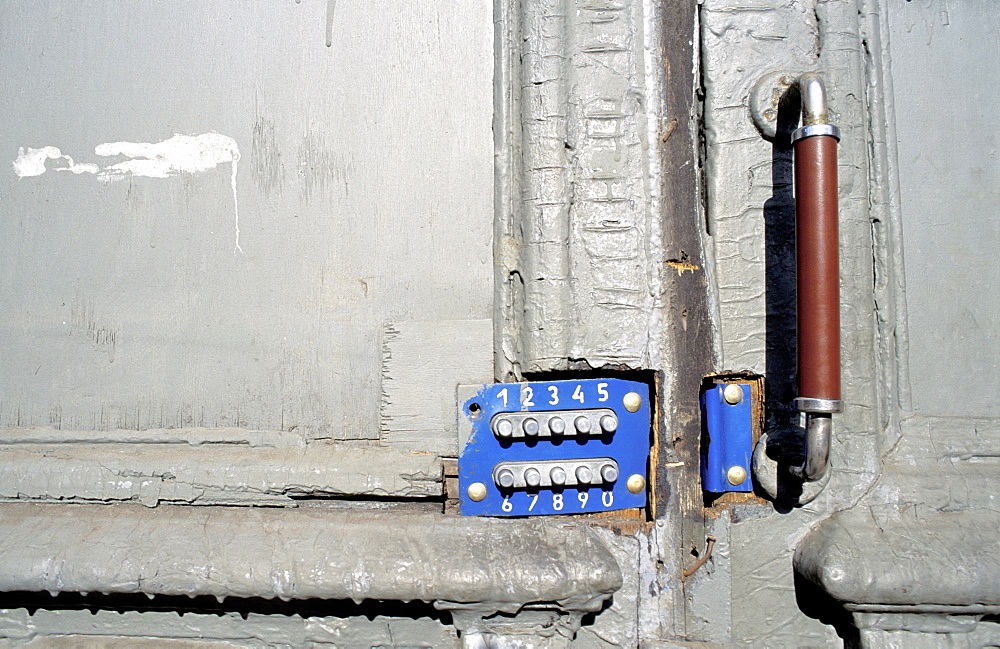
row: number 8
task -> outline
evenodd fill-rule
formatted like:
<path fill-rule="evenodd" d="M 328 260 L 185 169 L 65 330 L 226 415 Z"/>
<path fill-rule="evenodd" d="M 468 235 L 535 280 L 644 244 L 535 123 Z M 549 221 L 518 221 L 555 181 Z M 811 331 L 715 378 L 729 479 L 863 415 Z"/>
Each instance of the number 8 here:
<path fill-rule="evenodd" d="M 557 493 L 553 495 L 553 509 L 557 511 L 562 510 L 564 505 L 563 498 L 562 494 Z"/>

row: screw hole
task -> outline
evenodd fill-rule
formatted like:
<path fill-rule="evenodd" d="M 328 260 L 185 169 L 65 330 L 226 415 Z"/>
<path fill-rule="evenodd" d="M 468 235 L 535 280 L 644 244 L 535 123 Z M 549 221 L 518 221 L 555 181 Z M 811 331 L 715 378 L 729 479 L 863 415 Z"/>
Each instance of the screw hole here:
<path fill-rule="evenodd" d="M 480 412 L 481 408 L 480 404 L 474 402 L 474 403 L 470 404 L 468 408 L 470 413 L 474 414 Z"/>

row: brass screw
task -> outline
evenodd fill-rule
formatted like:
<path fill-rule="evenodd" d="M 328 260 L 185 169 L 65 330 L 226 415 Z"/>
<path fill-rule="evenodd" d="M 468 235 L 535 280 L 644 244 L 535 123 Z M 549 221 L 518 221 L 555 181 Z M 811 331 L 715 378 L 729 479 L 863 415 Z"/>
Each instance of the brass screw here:
<path fill-rule="evenodd" d="M 486 485 L 480 482 L 476 482 L 469 486 L 467 492 L 469 497 L 472 501 L 479 502 L 483 500 L 487 497 L 487 489 Z"/>
<path fill-rule="evenodd" d="M 645 489 L 646 482 L 643 476 L 634 473 L 627 481 L 626 486 L 629 491 L 634 494 L 637 494 L 641 492 Z"/>
<path fill-rule="evenodd" d="M 731 405 L 739 404 L 742 401 L 744 394 L 742 387 L 737 384 L 729 384 L 724 388 L 723 397 L 726 402 Z"/>
<path fill-rule="evenodd" d="M 642 398 L 637 392 L 630 392 L 623 396 L 623 404 L 626 410 L 633 413 L 638 411 L 642 404 Z"/>
<path fill-rule="evenodd" d="M 727 473 L 727 478 L 731 485 L 737 486 L 743 483 L 747 478 L 747 471 L 741 466 L 737 465 L 730 468 Z"/>

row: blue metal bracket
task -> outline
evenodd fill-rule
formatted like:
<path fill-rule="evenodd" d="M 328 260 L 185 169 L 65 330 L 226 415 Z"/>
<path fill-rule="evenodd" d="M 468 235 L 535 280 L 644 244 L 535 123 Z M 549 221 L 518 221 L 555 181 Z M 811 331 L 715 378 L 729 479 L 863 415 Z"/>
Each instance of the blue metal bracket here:
<path fill-rule="evenodd" d="M 701 398 L 705 429 L 707 434 L 702 447 L 702 484 L 705 491 L 717 493 L 726 492 L 752 492 L 751 461 L 753 449 L 752 432 L 751 385 L 746 383 L 717 384 L 712 388 L 704 391 Z"/>
<path fill-rule="evenodd" d="M 472 426 L 467 440 L 461 440 L 458 464 L 461 514 L 477 516 L 516 516 L 561 515 L 643 507 L 646 503 L 647 464 L 650 451 L 651 410 L 649 388 L 643 383 L 614 379 L 493 384 L 483 385 L 476 395 L 464 402 L 460 415 Z"/>

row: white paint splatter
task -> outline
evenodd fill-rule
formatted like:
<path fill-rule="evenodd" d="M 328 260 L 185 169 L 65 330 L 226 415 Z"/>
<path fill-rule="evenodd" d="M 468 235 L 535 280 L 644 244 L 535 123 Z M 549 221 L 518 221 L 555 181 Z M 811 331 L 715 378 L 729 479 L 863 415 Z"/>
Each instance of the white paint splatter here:
<path fill-rule="evenodd" d="M 52 168 L 59 171 L 70 171 L 75 174 L 88 173 L 95 174 L 100 170 L 97 164 L 76 164 L 71 157 L 63 155 L 57 147 L 48 146 L 37 149 L 20 147 L 18 156 L 13 163 L 15 173 L 20 178 L 42 175 L 47 170 L 46 161 L 51 160 L 63 162 L 68 166 L 54 167 Z"/>
<path fill-rule="evenodd" d="M 240 154 L 237 142 L 232 138 L 213 132 L 193 136 L 177 135 L 158 143 L 117 142 L 101 144 L 95 148 L 95 154 L 102 156 L 126 156 L 128 160 L 107 167 L 99 173 L 102 178 L 112 179 L 129 175 L 163 178 L 182 173 L 194 174 L 208 171 L 227 162 L 231 163 L 231 184 L 234 202 L 236 239 L 235 252 L 243 252 L 239 242 L 239 217 L 236 179 Z"/>
<path fill-rule="evenodd" d="M 99 175 L 109 177 L 129 175 L 163 178 L 183 173 L 194 174 L 208 171 L 223 163 L 238 161 L 241 156 L 235 139 L 216 133 L 207 133 L 195 136 L 177 135 L 158 143 L 117 142 L 98 145 L 94 152 L 100 156 L 125 156 L 128 160 L 104 168 Z"/>
<path fill-rule="evenodd" d="M 46 160 L 60 161 L 66 166 L 52 166 L 54 170 L 96 174 L 101 180 L 111 181 L 133 176 L 164 178 L 181 174 L 191 174 L 207 172 L 225 163 L 231 163 L 231 184 L 234 202 L 236 241 L 235 252 L 241 252 L 237 190 L 237 172 L 240 155 L 238 144 L 233 138 L 213 132 L 196 135 L 176 135 L 158 143 L 117 142 L 100 144 L 95 149 L 95 154 L 104 157 L 122 156 L 128 159 L 101 168 L 98 164 L 85 163 L 77 164 L 69 156 L 63 155 L 58 147 L 48 146 L 37 149 L 20 147 L 18 156 L 13 163 L 14 170 L 19 178 L 42 175 L 47 171 Z"/>

